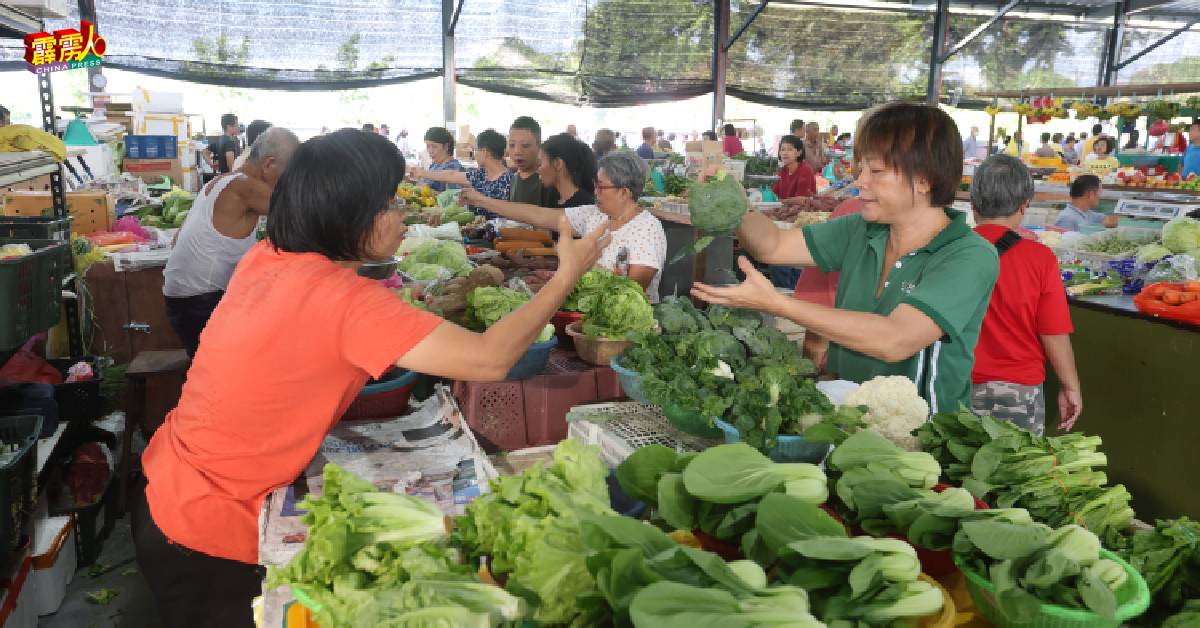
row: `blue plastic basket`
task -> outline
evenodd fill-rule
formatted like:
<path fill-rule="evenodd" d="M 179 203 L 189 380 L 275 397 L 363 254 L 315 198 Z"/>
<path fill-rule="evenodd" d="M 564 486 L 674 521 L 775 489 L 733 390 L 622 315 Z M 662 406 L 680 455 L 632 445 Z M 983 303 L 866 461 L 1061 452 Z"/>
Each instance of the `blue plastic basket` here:
<path fill-rule="evenodd" d="M 372 384 L 365 385 L 358 396 L 360 398 L 382 393 L 389 392 L 395 389 L 415 383 L 420 374 L 412 371 L 405 371 L 401 374 Z"/>
<path fill-rule="evenodd" d="M 610 366 L 617 375 L 623 391 L 625 395 L 634 401 L 645 404 L 651 403 L 642 391 L 641 382 L 642 379 L 640 374 L 624 367 L 619 364 L 620 356 L 616 356 L 610 362 Z"/>
<path fill-rule="evenodd" d="M 549 340 L 531 345 L 526 352 L 511 369 L 506 377 L 506 381 L 523 380 L 538 375 L 544 370 L 548 363 L 551 351 L 558 343 L 557 337 L 552 336 Z"/>
<path fill-rule="evenodd" d="M 775 462 L 803 462 L 817 464 L 823 461 L 833 447 L 828 443 L 809 443 L 801 435 L 778 435 L 777 443 L 767 455 Z M 740 432 L 733 426 L 717 418 L 715 424 L 724 434 L 725 442 L 729 444 L 741 442 Z"/>

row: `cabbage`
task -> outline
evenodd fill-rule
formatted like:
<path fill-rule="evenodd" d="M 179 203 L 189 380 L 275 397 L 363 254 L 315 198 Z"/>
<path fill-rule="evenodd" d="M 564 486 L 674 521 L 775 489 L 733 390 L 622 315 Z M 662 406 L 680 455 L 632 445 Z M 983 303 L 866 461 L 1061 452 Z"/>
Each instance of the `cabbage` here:
<path fill-rule="evenodd" d="M 408 265 L 404 272 L 412 279 L 420 281 L 432 281 L 442 279 L 447 279 L 453 275 L 451 271 L 441 266 L 435 264 L 423 263 L 417 263 Z"/>
<path fill-rule="evenodd" d="M 1184 253 L 1191 250 L 1200 249 L 1200 220 L 1186 217 L 1182 217 L 1171 220 L 1164 226 L 1162 239 L 1164 246 L 1173 253 Z"/>
<path fill-rule="evenodd" d="M 411 275 L 410 268 L 416 264 L 434 264 L 449 269 L 454 276 L 466 276 L 471 272 L 472 266 L 467 256 L 464 246 L 458 242 L 439 240 L 424 242 L 403 259 L 396 268 L 401 271 Z"/>
<path fill-rule="evenodd" d="M 1156 242 L 1141 246 L 1137 249 L 1136 256 L 1136 262 L 1140 265 L 1142 264 L 1156 262 L 1167 256 L 1172 254 L 1172 251 L 1160 243 Z"/>
<path fill-rule="evenodd" d="M 582 332 L 589 336 L 597 336 L 613 339 L 625 339 L 630 332 L 649 332 L 653 330 L 655 323 L 654 311 L 640 285 L 632 281 L 626 283 L 614 283 L 609 285 L 609 290 L 601 294 L 589 313 L 584 317 Z"/>
<path fill-rule="evenodd" d="M 459 188 L 455 188 L 445 190 L 437 195 L 436 200 L 438 207 L 446 208 L 457 204 L 457 200 L 462 190 Z"/>

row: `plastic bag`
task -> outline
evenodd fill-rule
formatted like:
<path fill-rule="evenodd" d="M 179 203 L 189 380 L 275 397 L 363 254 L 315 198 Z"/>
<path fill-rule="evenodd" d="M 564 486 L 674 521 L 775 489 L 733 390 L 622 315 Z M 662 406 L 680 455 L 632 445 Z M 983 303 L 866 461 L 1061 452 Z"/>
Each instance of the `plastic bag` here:
<path fill-rule="evenodd" d="M 20 243 L 18 244 L 6 244 L 0 247 L 0 260 L 13 259 L 33 254 L 32 248 L 27 243 Z"/>
<path fill-rule="evenodd" d="M 1145 280 L 1147 284 L 1166 282 L 1179 282 L 1200 279 L 1196 259 L 1189 255 L 1175 255 L 1161 259 L 1147 274 Z"/>
<path fill-rule="evenodd" d="M 409 227 L 408 233 L 411 237 L 461 241 L 461 235 L 460 226 L 455 222 L 451 222 L 436 227 L 432 227 L 428 225 L 413 225 Z"/>
<path fill-rule="evenodd" d="M 1187 292 L 1184 285 L 1179 283 L 1163 283 L 1148 284 L 1133 300 L 1136 306 L 1141 312 L 1157 317 L 1200 325 L 1200 299 L 1172 305 L 1167 303 L 1162 297 L 1167 291 Z"/>
<path fill-rule="evenodd" d="M 0 367 L 0 382 L 59 384 L 63 383 L 63 377 L 57 369 L 34 351 L 34 347 L 40 342 L 45 340 L 45 334 L 38 334 L 31 338 Z"/>

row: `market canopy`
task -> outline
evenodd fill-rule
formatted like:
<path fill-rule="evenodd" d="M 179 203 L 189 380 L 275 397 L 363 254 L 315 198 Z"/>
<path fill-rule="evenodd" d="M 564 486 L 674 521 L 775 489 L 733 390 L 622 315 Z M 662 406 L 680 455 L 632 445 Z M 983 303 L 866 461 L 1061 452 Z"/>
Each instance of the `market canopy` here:
<path fill-rule="evenodd" d="M 292 90 L 320 90 L 365 87 L 442 76 L 443 7 L 459 11 L 453 23 L 455 76 L 461 83 L 492 91 L 575 104 L 622 106 L 692 97 L 713 91 L 714 2 L 701 0 L 566 0 L 550 4 L 536 0 L 360 0 L 349 4 L 314 0 L 279 3 L 214 3 L 197 0 L 100 0 L 95 4 L 98 28 L 109 44 L 106 66 L 210 84 Z M 728 49 L 727 93 L 751 101 L 794 107 L 852 109 L 895 98 L 923 98 L 928 90 L 933 35 L 938 24 L 945 25 L 947 50 L 956 49 L 942 66 L 941 93 L 968 103 L 979 90 L 1095 86 L 1117 9 L 1128 11 L 1118 59 L 1128 59 L 1166 35 L 1179 31 L 1171 40 L 1114 72 L 1120 80 L 1137 83 L 1200 81 L 1200 33 L 1185 29 L 1200 18 L 1200 2 L 1193 0 L 1072 0 L 1009 2 L 948 2 L 949 19 L 939 22 L 939 1 L 865 0 L 853 3 L 824 0 L 731 0 L 730 34 L 740 34 Z M 0 42 L 0 69 L 23 68 L 21 43 Z M 50 31 L 78 23 L 78 14 L 46 24 Z M 986 24 L 978 36 L 958 49 L 955 43 Z"/>

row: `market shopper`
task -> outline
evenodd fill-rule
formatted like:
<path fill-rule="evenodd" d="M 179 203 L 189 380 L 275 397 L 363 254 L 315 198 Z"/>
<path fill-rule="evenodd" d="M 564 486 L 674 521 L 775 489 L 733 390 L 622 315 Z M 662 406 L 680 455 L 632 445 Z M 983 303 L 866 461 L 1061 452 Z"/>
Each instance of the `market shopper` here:
<path fill-rule="evenodd" d="M 489 197 L 478 190 L 464 190 L 462 200 L 499 216 L 520 220 L 510 215 L 514 207 L 561 209 L 594 204 L 596 200 L 596 187 L 597 165 L 593 152 L 587 145 L 567 134 L 563 133 L 551 137 L 543 143 L 539 155 L 539 167 L 537 175 L 543 184 L 543 194 L 539 203 L 519 203 Z"/>
<path fill-rule="evenodd" d="M 753 258 L 766 264 L 816 266 L 825 272 L 841 271 L 835 309 L 783 296 L 744 256 L 738 262 L 747 279 L 740 285 L 723 287 L 695 284 L 692 295 L 707 302 L 764 311 L 793 321 L 831 340 L 827 368 L 843 379 L 862 382 L 880 375 L 905 375 L 914 381 L 934 412 L 952 411 L 969 402 L 975 345 L 999 267 L 995 249 L 970 229 L 963 213 L 950 209 L 963 172 L 962 141 L 953 119 L 935 107 L 905 103 L 889 103 L 867 114 L 857 135 L 855 156 L 862 168 L 857 180 L 864 212 L 796 230 L 782 230 L 760 212 L 748 212 L 736 236 Z"/>
<path fill-rule="evenodd" d="M 592 146 L 594 152 L 597 160 L 601 158 L 616 149 L 616 134 L 610 129 L 606 129 L 597 130 Z"/>
<path fill-rule="evenodd" d="M 1069 165 L 1079 165 L 1079 154 L 1077 150 L 1077 145 L 1074 137 L 1069 137 L 1064 140 L 1062 155 L 1063 162 Z"/>
<path fill-rule="evenodd" d="M 1058 156 L 1059 152 L 1055 150 L 1051 143 L 1052 137 L 1052 133 L 1045 132 L 1040 135 L 1041 144 L 1034 154 L 1036 157 L 1043 158 L 1053 158 Z"/>
<path fill-rule="evenodd" d="M 448 130 L 443 127 L 432 127 L 426 131 L 423 138 L 431 163 L 422 170 L 426 172 L 451 172 L 462 173 L 466 170 L 459 160 L 454 158 L 454 139 Z M 448 189 L 461 187 L 460 185 L 430 178 L 424 178 L 419 180 L 421 184 L 428 185 L 434 192 L 441 192 Z"/>
<path fill-rule="evenodd" d="M 251 148 L 255 142 L 262 133 L 272 126 L 271 123 L 260 119 L 256 119 L 249 124 L 246 129 L 246 145 Z M 238 156 L 234 163 L 234 170 L 236 170 L 244 164 L 248 156 L 248 151 Z"/>
<path fill-rule="evenodd" d="M 524 204 L 506 203 L 485 199 L 466 190 L 463 194 L 472 203 L 478 202 L 487 209 L 508 218 L 540 228 L 559 230 L 559 217 L 565 214 L 574 230 L 586 229 L 607 220 L 613 238 L 598 260 L 599 265 L 610 270 L 623 272 L 644 287 L 651 302 L 659 302 L 658 288 L 667 253 L 665 232 L 659 220 L 639 205 L 637 201 L 645 185 L 647 166 L 640 158 L 623 151 L 607 154 L 600 162 L 597 176 L 595 204 L 567 207 L 564 211 Z"/>
<path fill-rule="evenodd" d="M 196 197 L 171 251 L 164 273 L 163 291 L 168 320 L 190 358 L 195 356 L 202 332 L 224 294 L 236 266 L 247 251 L 254 245 L 259 217 L 267 214 L 273 191 L 299 141 L 291 131 L 273 126 L 262 134 L 248 152 L 246 162 L 234 173 L 221 176 L 206 184 Z"/>
<path fill-rule="evenodd" d="M 805 158 L 805 144 L 798 136 L 789 135 L 782 138 L 779 144 L 778 155 L 782 166 L 778 173 L 779 179 L 771 188 L 774 193 L 785 205 L 816 195 L 816 183 L 815 174 Z"/>
<path fill-rule="evenodd" d="M 1103 126 L 1097 123 L 1093 125 L 1091 134 L 1089 138 L 1086 133 L 1080 135 L 1082 144 L 1080 151 L 1084 159 L 1093 154 L 1094 146 L 1094 142 L 1101 137 L 1103 130 Z"/>
<path fill-rule="evenodd" d="M 734 157 L 745 152 L 742 142 L 739 138 L 736 127 L 732 124 L 725 124 L 723 128 L 724 137 L 723 144 L 723 152 L 728 157 Z"/>
<path fill-rule="evenodd" d="M 643 142 L 636 150 L 636 154 L 644 160 L 651 160 L 655 158 L 655 153 L 654 146 L 656 137 L 656 133 L 654 127 L 646 127 L 642 129 Z"/>
<path fill-rule="evenodd" d="M 806 160 L 814 172 L 821 172 L 829 161 L 825 153 L 826 147 L 820 136 L 819 125 L 817 122 L 809 122 L 805 128 L 804 145 L 806 156 Z"/>
<path fill-rule="evenodd" d="M 1034 195 L 1034 182 L 1025 164 L 1009 155 L 991 156 L 975 170 L 970 187 L 971 203 L 977 225 L 975 231 L 995 246 L 1000 259 L 1000 272 L 980 333 L 975 355 L 971 407 L 975 413 L 1006 420 L 1039 435 L 1045 432 L 1044 366 L 1048 359 L 1061 385 L 1058 402 L 1061 429 L 1070 430 L 1082 412 L 1083 402 L 1070 336 L 1073 330 L 1056 254 L 1045 246 L 1016 232 Z"/>
<path fill-rule="evenodd" d="M 240 127 L 237 116 L 233 114 L 223 114 L 221 118 L 222 135 L 215 144 L 211 146 L 205 154 L 211 168 L 217 174 L 228 174 L 234 169 L 233 165 L 237 157 L 241 152 L 241 145 L 239 140 L 240 132 Z"/>
<path fill-rule="evenodd" d="M 240 628 L 254 626 L 250 603 L 261 591 L 263 571 L 258 565 L 258 518 L 266 495 L 293 482 L 317 452 L 323 439 L 367 381 L 394 367 L 465 381 L 500 381 L 541 332 L 582 274 L 592 267 L 608 240 L 604 223 L 579 240 L 562 218 L 558 272 L 532 300 L 482 333 L 474 333 L 409 305 L 380 283 L 357 275 L 361 263 L 394 254 L 404 236 L 404 207 L 394 203 L 395 188 L 405 177 L 404 161 L 393 144 L 382 137 L 350 129 L 311 139 L 298 148 L 272 199 L 267 241 L 260 242 L 245 256 L 207 330 L 179 403 L 154 435 L 142 459 L 148 486 L 135 508 L 133 522 L 137 559 L 167 628 Z"/>
<path fill-rule="evenodd" d="M 1185 180 L 1193 175 L 1200 175 L 1200 120 L 1194 120 L 1188 127 L 1188 145 L 1184 153 L 1179 172 L 1179 173 Z"/>
<path fill-rule="evenodd" d="M 1115 215 L 1107 216 L 1094 210 L 1099 206 L 1102 192 L 1102 185 L 1100 180 L 1096 175 L 1080 175 L 1071 184 L 1069 190 L 1070 202 L 1059 214 L 1053 225 L 1057 228 L 1068 231 L 1080 231 L 1084 226 L 1109 227 L 1116 227 L 1119 222 L 1119 217 Z"/>
<path fill-rule="evenodd" d="M 540 124 L 529 116 L 520 116 L 514 120 L 509 130 L 507 156 L 515 173 L 511 186 L 510 201 L 520 203 L 541 204 L 543 195 L 543 185 L 538 175 L 539 165 L 538 157 L 540 149 L 542 133 Z"/>
<path fill-rule="evenodd" d="M 513 174 L 505 164 L 504 155 L 506 148 L 506 139 L 496 131 L 489 128 L 478 135 L 476 157 L 478 167 L 457 171 L 450 170 L 434 171 L 417 167 L 410 168 L 409 179 L 421 179 L 459 186 L 470 187 L 491 198 L 505 200 L 510 197 Z M 496 216 L 478 207 L 470 206 L 473 211 L 490 219 Z"/>

